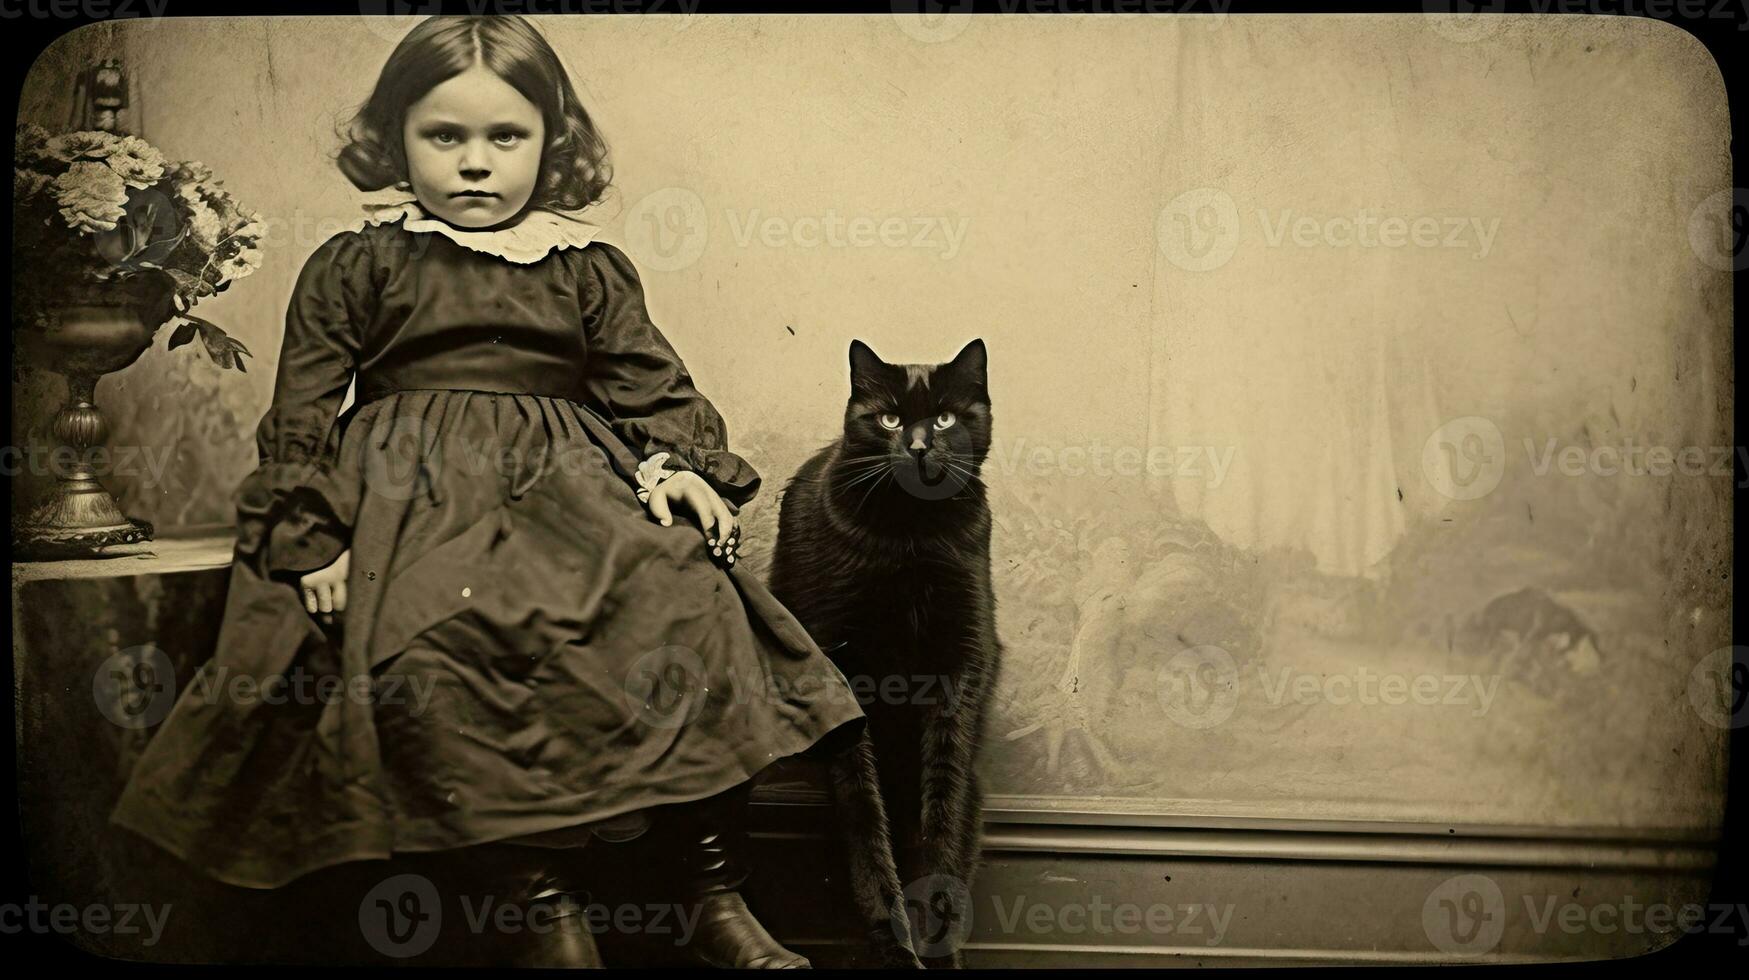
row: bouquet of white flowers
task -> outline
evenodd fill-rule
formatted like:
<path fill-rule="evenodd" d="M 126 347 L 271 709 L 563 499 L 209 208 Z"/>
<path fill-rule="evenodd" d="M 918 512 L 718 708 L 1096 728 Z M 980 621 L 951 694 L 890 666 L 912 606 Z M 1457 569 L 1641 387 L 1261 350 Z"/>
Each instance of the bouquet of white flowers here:
<path fill-rule="evenodd" d="M 265 225 L 258 214 L 241 207 L 204 166 L 195 161 L 172 162 L 150 144 L 134 136 L 92 130 L 52 135 L 38 125 L 24 124 L 16 132 L 14 252 L 17 320 L 28 327 L 40 325 L 49 309 L 74 300 L 97 284 L 143 277 L 163 277 L 174 319 L 183 320 L 169 340 L 170 349 L 188 343 L 198 334 L 216 365 L 242 371 L 247 349 L 215 325 L 188 312 L 200 298 L 218 293 L 259 267 Z"/>

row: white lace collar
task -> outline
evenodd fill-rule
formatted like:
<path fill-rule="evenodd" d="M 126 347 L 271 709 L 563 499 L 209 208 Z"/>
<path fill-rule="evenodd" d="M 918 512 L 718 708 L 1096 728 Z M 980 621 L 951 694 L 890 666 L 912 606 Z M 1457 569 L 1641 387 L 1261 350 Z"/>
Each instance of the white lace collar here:
<path fill-rule="evenodd" d="M 439 233 L 472 250 L 494 255 L 519 264 L 529 264 L 539 261 L 553 251 L 586 246 L 603 230 L 599 227 L 557 212 L 541 209 L 529 210 L 516 225 L 492 231 L 472 231 L 456 227 L 430 214 L 414 199 L 394 204 L 368 204 L 364 206 L 370 215 L 365 221 L 372 225 L 401 221 L 407 231 Z"/>

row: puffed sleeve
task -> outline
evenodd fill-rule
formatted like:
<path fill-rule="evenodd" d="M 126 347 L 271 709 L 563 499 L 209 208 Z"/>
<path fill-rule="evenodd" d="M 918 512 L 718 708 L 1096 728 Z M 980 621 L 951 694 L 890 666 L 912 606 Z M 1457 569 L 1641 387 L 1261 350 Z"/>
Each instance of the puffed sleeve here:
<path fill-rule="evenodd" d="M 334 473 L 340 451 L 341 431 L 337 416 L 354 371 L 362 326 L 368 322 L 372 299 L 372 255 L 368 238 L 351 230 L 332 237 L 311 255 L 298 276 L 289 305 L 271 406 L 257 427 L 258 468 L 243 481 L 235 495 L 239 524 L 237 560 L 249 563 L 263 578 L 298 576 L 330 565 L 349 545 L 355 508 L 347 502 L 354 496 L 335 484 Z"/>
<path fill-rule="evenodd" d="M 631 262 L 618 248 L 597 241 L 584 249 L 588 281 L 583 286 L 587 394 L 596 410 L 606 418 L 619 438 L 643 459 L 667 452 L 666 468 L 697 472 L 726 501 L 739 508 L 756 495 L 762 478 L 750 464 L 728 449 L 728 427 L 716 409 L 696 388 L 683 362 L 649 318 L 639 277 Z"/>

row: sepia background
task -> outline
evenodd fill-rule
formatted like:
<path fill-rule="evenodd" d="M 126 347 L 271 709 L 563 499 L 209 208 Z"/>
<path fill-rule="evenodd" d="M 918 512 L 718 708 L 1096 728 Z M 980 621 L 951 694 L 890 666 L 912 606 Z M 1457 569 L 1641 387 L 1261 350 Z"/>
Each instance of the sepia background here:
<path fill-rule="evenodd" d="M 1256 815 L 1709 831 L 1721 816 L 1727 727 L 1717 717 L 1729 624 L 1730 468 L 1731 379 L 1728 106 L 1713 60 L 1682 31 L 1644 19 L 1337 17 L 764 17 L 539 19 L 611 146 L 618 190 L 593 216 L 639 265 L 653 316 L 728 421 L 733 444 L 764 474 L 767 487 L 743 515 L 753 568 L 768 561 L 783 481 L 839 431 L 853 337 L 893 362 L 942 362 L 976 336 L 988 343 L 996 442 L 983 469 L 996 521 L 992 558 L 1007 661 L 983 764 L 994 806 L 1166 814 Z M 262 269 L 199 309 L 254 351 L 247 374 L 219 371 L 195 348 L 156 349 L 97 388 L 115 444 L 171 450 L 163 479 L 111 480 L 129 513 L 166 527 L 231 520 L 230 492 L 254 464 L 253 426 L 268 406 L 286 302 L 301 263 L 328 236 L 361 221 L 361 198 L 332 166 L 336 125 L 362 100 L 407 20 L 161 19 L 78 30 L 33 68 L 18 118 L 61 129 L 72 75 L 106 54 L 122 57 L 136 84 L 132 129 L 174 158 L 201 160 L 272 227 Z M 1700 448 L 1700 473 L 1618 473 L 1608 448 Z M 61 380 L 33 372 L 17 379 L 23 437 L 40 444 Z M 1438 703 L 1388 695 L 1385 677 Z"/>

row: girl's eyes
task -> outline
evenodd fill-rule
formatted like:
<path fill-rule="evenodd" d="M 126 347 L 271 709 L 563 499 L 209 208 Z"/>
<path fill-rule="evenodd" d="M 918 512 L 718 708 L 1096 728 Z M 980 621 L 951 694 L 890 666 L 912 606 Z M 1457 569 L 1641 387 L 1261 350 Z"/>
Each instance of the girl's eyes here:
<path fill-rule="evenodd" d="M 506 147 L 513 145 L 522 139 L 521 134 L 505 132 L 495 135 L 493 139 Z M 433 135 L 433 140 L 440 145 L 447 146 L 452 145 L 457 141 L 456 134 L 446 132 L 441 132 Z"/>
<path fill-rule="evenodd" d="M 888 429 L 895 430 L 900 427 L 901 421 L 898 415 L 893 413 L 884 413 L 878 416 L 878 420 L 881 425 Z"/>

